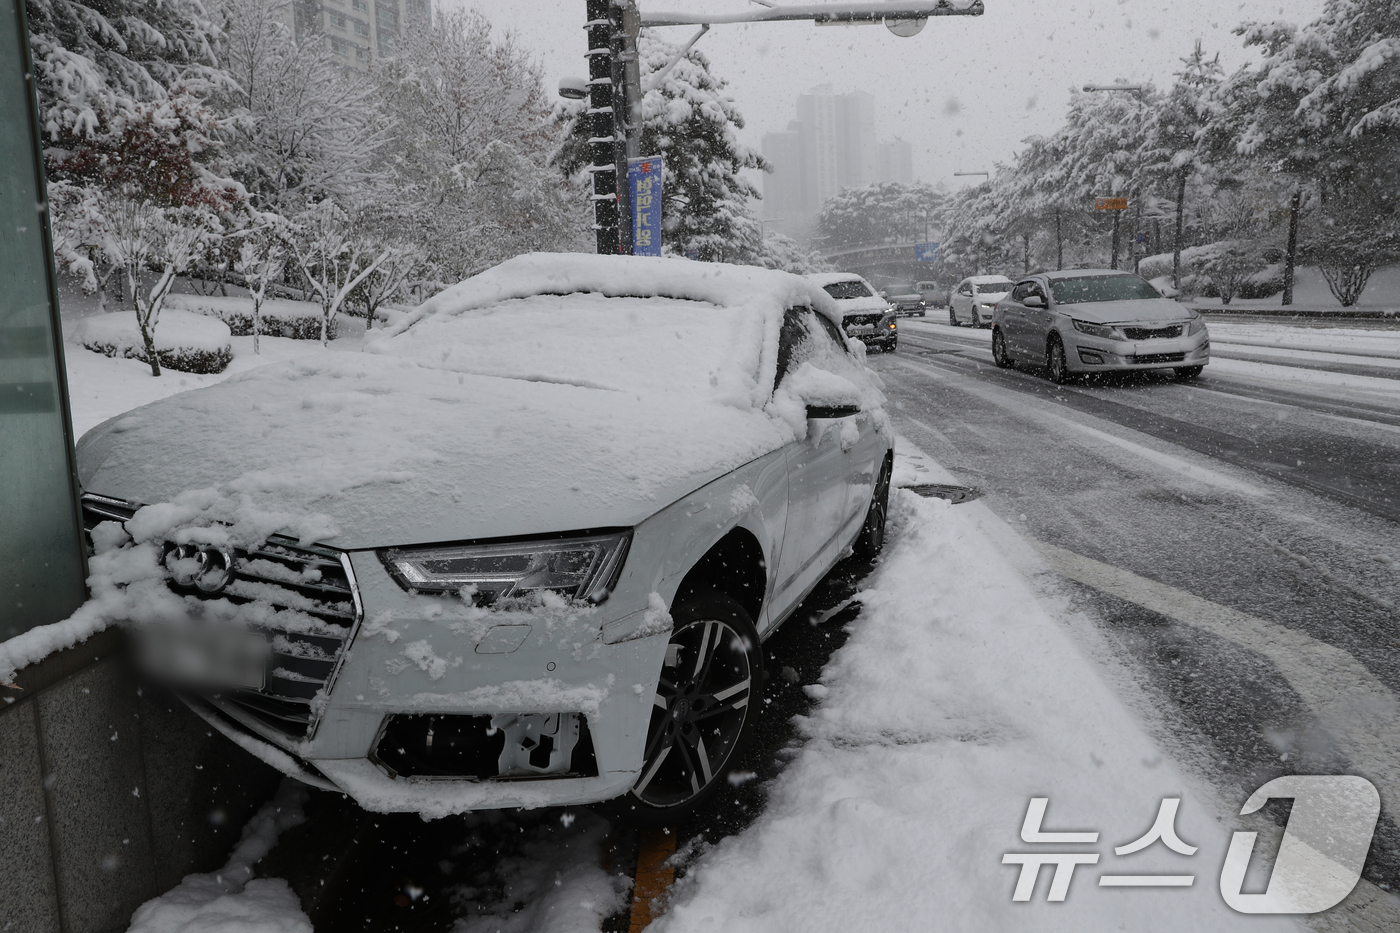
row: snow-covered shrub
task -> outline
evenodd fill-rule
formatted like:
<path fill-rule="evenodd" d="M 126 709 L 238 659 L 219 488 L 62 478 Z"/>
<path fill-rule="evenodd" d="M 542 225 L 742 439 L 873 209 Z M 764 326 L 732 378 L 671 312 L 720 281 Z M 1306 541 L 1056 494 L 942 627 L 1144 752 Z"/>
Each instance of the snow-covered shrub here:
<path fill-rule="evenodd" d="M 320 305 L 312 302 L 278 299 L 267 299 L 262 302 L 260 333 L 265 336 L 277 336 L 303 340 L 319 340 L 322 316 Z M 254 303 L 251 298 L 189 295 L 170 295 L 165 306 L 216 318 L 224 323 L 234 336 L 249 336 L 253 334 Z M 334 318 L 329 322 L 328 339 L 335 339 L 338 335 L 338 322 Z"/>
<path fill-rule="evenodd" d="M 209 374 L 223 372 L 232 360 L 229 326 L 220 321 L 203 315 L 167 307 L 160 330 L 153 335 L 154 349 L 160 365 L 169 369 L 192 373 Z M 148 362 L 145 340 L 132 313 L 114 312 L 83 319 L 76 332 L 76 338 L 87 349 L 112 357 L 136 359 Z"/>
<path fill-rule="evenodd" d="M 1281 263 L 1274 263 L 1245 279 L 1240 285 L 1236 297 L 1247 300 L 1256 300 L 1268 298 L 1282 292 L 1284 288 L 1284 271 Z"/>

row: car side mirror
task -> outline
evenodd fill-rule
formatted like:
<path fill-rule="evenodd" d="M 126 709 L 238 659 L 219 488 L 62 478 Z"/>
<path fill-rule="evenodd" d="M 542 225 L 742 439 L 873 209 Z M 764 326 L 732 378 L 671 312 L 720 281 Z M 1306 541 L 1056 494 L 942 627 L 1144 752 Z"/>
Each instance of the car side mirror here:
<path fill-rule="evenodd" d="M 1043 308 L 1047 307 L 1045 299 L 1039 295 L 1029 295 L 1021 302 L 1025 307 L 1032 308 Z"/>
<path fill-rule="evenodd" d="M 808 405 L 806 409 L 807 419 L 836 419 L 853 416 L 859 414 L 861 410 L 858 405 L 838 405 L 830 406 Z"/>

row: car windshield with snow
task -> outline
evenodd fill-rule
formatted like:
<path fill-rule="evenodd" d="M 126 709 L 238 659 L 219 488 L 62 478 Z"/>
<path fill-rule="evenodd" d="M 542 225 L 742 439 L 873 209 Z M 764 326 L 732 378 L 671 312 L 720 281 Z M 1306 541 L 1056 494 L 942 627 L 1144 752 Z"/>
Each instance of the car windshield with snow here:
<path fill-rule="evenodd" d="M 376 338 L 363 354 L 277 364 L 122 415 L 90 431 L 78 446 L 87 520 L 99 551 L 133 545 L 171 578 L 134 606 L 158 669 L 197 682 L 189 700 L 210 723 L 306 781 L 340 789 L 369 809 L 432 813 L 611 800 L 636 820 L 674 819 L 715 793 L 750 728 L 761 689 L 759 646 L 850 547 L 873 553 L 882 543 L 892 445 L 878 384 L 838 330 L 836 304 L 823 290 L 787 273 L 667 260 L 547 255 L 521 257 L 445 291 Z M 208 634 L 215 621 L 244 630 L 244 639 Z M 220 657 L 182 670 L 177 662 L 200 651 Z"/>

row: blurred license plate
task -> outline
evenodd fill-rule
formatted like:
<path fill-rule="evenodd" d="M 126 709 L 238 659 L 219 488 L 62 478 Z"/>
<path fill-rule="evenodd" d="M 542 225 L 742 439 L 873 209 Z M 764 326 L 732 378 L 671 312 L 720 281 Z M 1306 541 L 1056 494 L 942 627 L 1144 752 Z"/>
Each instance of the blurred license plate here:
<path fill-rule="evenodd" d="M 876 325 L 859 325 L 850 327 L 848 331 L 850 336 L 855 336 L 872 335 L 878 332 Z"/>
<path fill-rule="evenodd" d="M 241 687 L 261 690 L 264 686 L 267 662 L 270 654 L 270 644 L 262 633 L 238 629 L 227 629 L 209 626 L 151 626 L 138 629 L 138 647 L 143 667 L 157 677 L 187 685 L 217 688 Z"/>

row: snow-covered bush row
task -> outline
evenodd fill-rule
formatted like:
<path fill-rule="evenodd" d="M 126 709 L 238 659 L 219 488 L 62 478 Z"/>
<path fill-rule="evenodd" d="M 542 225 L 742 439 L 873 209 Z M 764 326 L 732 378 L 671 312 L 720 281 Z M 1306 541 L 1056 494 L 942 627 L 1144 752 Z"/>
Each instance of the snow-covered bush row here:
<path fill-rule="evenodd" d="M 154 351 L 160 365 L 169 369 L 202 374 L 223 372 L 231 361 L 230 328 L 222 321 L 199 314 L 167 307 L 160 328 L 153 334 Z M 97 315 L 83 320 L 75 332 L 76 339 L 87 349 L 112 357 L 136 359 L 149 362 L 148 351 L 134 316 L 129 311 Z"/>
<path fill-rule="evenodd" d="M 263 336 L 276 336 L 304 340 L 319 340 L 322 313 L 320 306 L 312 302 L 278 299 L 267 299 L 262 302 L 260 316 L 261 325 L 259 331 Z M 223 322 L 234 336 L 251 336 L 254 332 L 254 308 L 252 299 L 239 297 L 207 296 L 181 294 L 169 296 L 165 307 L 214 317 Z M 333 318 L 329 323 L 328 338 L 335 339 L 338 335 L 338 322 Z"/>

